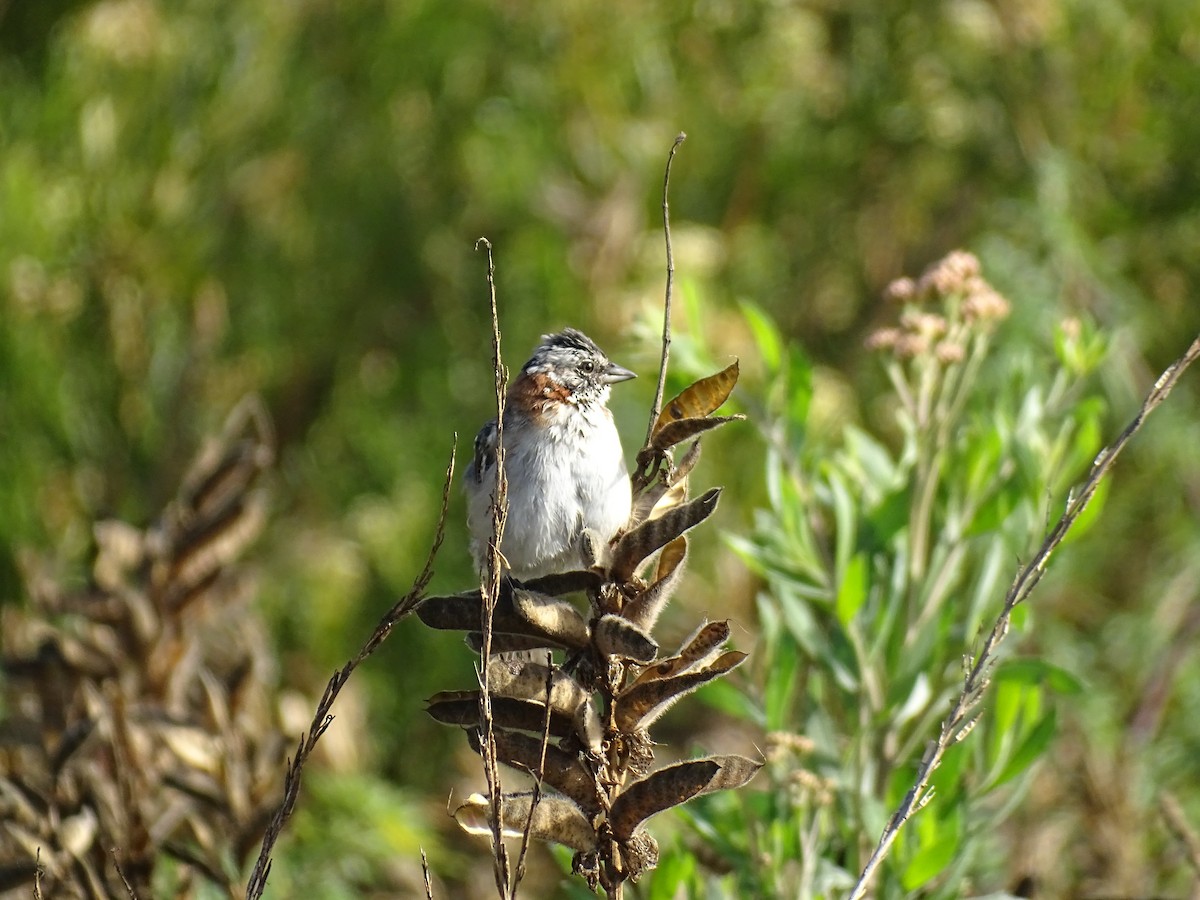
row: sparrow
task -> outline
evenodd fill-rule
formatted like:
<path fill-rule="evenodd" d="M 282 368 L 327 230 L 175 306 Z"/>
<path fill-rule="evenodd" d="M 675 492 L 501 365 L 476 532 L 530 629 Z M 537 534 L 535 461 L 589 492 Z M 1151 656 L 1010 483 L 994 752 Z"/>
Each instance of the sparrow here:
<path fill-rule="evenodd" d="M 572 327 L 558 333 L 545 335 L 506 392 L 503 432 L 508 512 L 500 549 L 510 576 L 520 581 L 579 569 L 588 565 L 581 549 L 585 528 L 605 546 L 628 521 L 631 511 L 631 487 L 620 438 L 607 403 L 611 385 L 637 377 L 634 373 L 610 361 L 592 339 Z M 492 534 L 491 508 L 496 484 L 497 424 L 494 418 L 479 431 L 465 478 L 472 557 L 479 572 L 486 571 L 486 551 Z"/>

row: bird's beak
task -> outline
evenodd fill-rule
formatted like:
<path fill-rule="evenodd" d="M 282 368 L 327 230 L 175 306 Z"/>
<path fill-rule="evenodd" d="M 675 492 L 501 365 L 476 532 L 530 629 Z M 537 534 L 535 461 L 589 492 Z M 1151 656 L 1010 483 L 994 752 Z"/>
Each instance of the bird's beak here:
<path fill-rule="evenodd" d="M 601 378 L 602 382 L 606 384 L 611 384 L 632 379 L 636 377 L 635 373 L 616 364 L 610 362 L 604 371 Z"/>

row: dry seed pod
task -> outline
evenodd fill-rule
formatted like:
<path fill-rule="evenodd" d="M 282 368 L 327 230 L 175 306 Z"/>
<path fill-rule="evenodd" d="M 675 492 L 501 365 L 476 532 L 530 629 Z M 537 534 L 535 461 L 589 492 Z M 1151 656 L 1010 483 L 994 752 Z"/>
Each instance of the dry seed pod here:
<path fill-rule="evenodd" d="M 416 610 L 418 617 L 429 627 L 442 630 L 482 631 L 483 602 L 481 592 L 477 589 L 452 595 L 428 597 L 419 604 Z M 493 614 L 492 630 L 518 634 L 527 633 L 532 630 L 528 624 L 516 614 L 512 604 L 511 590 L 504 583 Z"/>
<path fill-rule="evenodd" d="M 655 433 L 651 443 L 652 448 L 658 450 L 665 450 L 689 439 L 733 421 L 740 421 L 746 419 L 744 415 L 739 414 L 729 416 L 705 418 L 688 418 L 666 423 Z"/>
<path fill-rule="evenodd" d="M 242 404 L 220 439 L 199 455 L 177 496 L 148 530 L 114 522 L 97 524 L 93 584 L 83 591 L 48 590 L 31 581 L 30 590 L 40 613 L 73 618 L 64 625 L 33 619 L 3 629 L 4 656 L 33 636 L 48 652 L 38 654 L 39 682 L 33 727 L 58 738 L 39 747 L 27 741 L 15 768 L 0 762 L 0 806 L 13 807 L 4 785 L 36 802 L 41 809 L 27 849 L 31 860 L 40 847 L 45 896 L 148 896 L 156 860 L 182 845 L 180 881 L 205 877 L 231 890 L 247 854 L 257 843 L 277 801 L 284 737 L 275 729 L 271 698 L 259 677 L 269 660 L 253 640 L 257 620 L 244 607 L 249 587 L 228 565 L 262 526 L 263 495 L 250 489 L 272 458 L 270 429 L 259 404 Z M 10 829 L 0 828 L 0 871 L 19 861 L 24 851 Z M 123 867 L 127 882 L 118 884 L 113 859 Z"/>
<path fill-rule="evenodd" d="M 585 812 L 592 813 L 599 811 L 600 805 L 594 776 L 575 753 L 566 752 L 552 743 L 544 747 L 545 763 L 542 773 L 543 782 L 568 797 Z M 541 737 L 503 729 L 493 729 L 497 759 L 508 766 L 536 776 L 541 763 L 543 750 Z M 478 730 L 467 730 L 468 741 L 474 753 L 481 753 L 481 743 Z"/>
<path fill-rule="evenodd" d="M 589 592 L 599 590 L 604 580 L 600 574 L 592 571 L 576 571 L 564 573 L 554 574 L 539 577 L 522 583 L 525 589 L 552 596 L 561 596 L 565 594 L 580 592 Z"/>
<path fill-rule="evenodd" d="M 657 771 L 626 789 L 613 803 L 609 819 L 615 839 L 625 843 L 647 818 L 695 797 L 720 790 L 738 788 L 749 782 L 764 763 L 735 755 L 709 757 L 680 763 Z"/>
<path fill-rule="evenodd" d="M 187 527 L 173 532 L 170 539 L 172 557 L 167 564 L 154 567 L 156 580 L 164 595 L 163 604 L 169 609 L 180 609 L 210 586 L 223 568 L 236 558 L 262 529 L 266 516 L 266 501 L 263 492 L 254 492 L 248 495 L 228 498 L 222 506 L 211 510 L 205 518 L 188 521 Z"/>
<path fill-rule="evenodd" d="M 564 796 L 542 796 L 533 808 L 531 793 L 503 794 L 502 815 L 502 834 L 506 837 L 522 837 L 528 822 L 531 837 L 543 841 L 555 842 L 584 853 L 595 851 L 598 837 L 584 813 Z M 482 794 L 473 794 L 453 813 L 456 820 L 466 833 L 488 836 L 492 833 L 490 800 Z"/>
<path fill-rule="evenodd" d="M 480 691 L 440 691 L 428 699 L 426 711 L 432 718 L 441 723 L 469 728 L 480 727 Z M 544 727 L 546 707 L 540 702 L 503 697 L 492 697 L 491 704 L 493 721 L 498 726 L 541 734 Z M 550 734 L 554 737 L 564 737 L 574 732 L 573 719 L 552 711 L 550 722 Z"/>
<path fill-rule="evenodd" d="M 207 442 L 193 463 L 183 482 L 178 500 L 171 511 L 176 514 L 206 516 L 214 509 L 225 505 L 229 498 L 243 495 L 259 474 L 273 464 L 274 433 L 270 418 L 260 397 L 252 395 L 243 399 L 230 414 L 220 436 Z"/>
<path fill-rule="evenodd" d="M 682 575 L 687 553 L 688 542 L 686 536 L 680 536 L 666 545 L 659 556 L 653 583 L 627 604 L 622 614 L 631 622 L 648 631 L 653 629 L 659 616 L 672 595 Z"/>
<path fill-rule="evenodd" d="M 558 643 L 572 649 L 580 649 L 588 645 L 588 624 L 570 602 L 522 588 L 514 588 L 513 593 L 513 604 L 518 614 L 543 634 L 554 639 Z"/>
<path fill-rule="evenodd" d="M 658 480 L 637 495 L 633 505 L 630 521 L 636 526 L 648 520 L 660 517 L 666 512 L 687 501 L 687 481 L 672 481 Z"/>
<path fill-rule="evenodd" d="M 602 726 L 590 694 L 584 687 L 560 669 L 555 669 L 551 677 L 550 704 L 552 711 L 572 718 L 577 735 L 590 749 L 598 749 L 602 733 Z M 493 659 L 488 665 L 488 682 L 494 695 L 538 702 L 545 702 L 548 670 L 546 666 L 521 660 Z"/>
<path fill-rule="evenodd" d="M 668 483 L 672 485 L 682 483 L 694 468 L 699 459 L 701 451 L 701 442 L 697 439 L 689 448 L 668 479 Z"/>
<path fill-rule="evenodd" d="M 605 542 L 600 537 L 598 533 L 589 528 L 584 528 L 578 537 L 580 557 L 585 569 L 592 569 L 599 565 L 603 559 Z"/>
<path fill-rule="evenodd" d="M 719 655 L 721 648 L 729 638 L 730 630 L 728 620 L 703 624 L 687 639 L 677 655 L 657 662 L 642 671 L 634 683 L 641 683 L 675 676 L 690 670 L 705 667 Z"/>
<path fill-rule="evenodd" d="M 739 374 L 739 365 L 736 361 L 722 371 L 695 382 L 670 401 L 665 404 L 652 432 L 656 435 L 671 423 L 685 419 L 697 419 L 706 417 L 724 404 L 737 382 Z"/>
<path fill-rule="evenodd" d="M 710 681 L 727 674 L 747 659 L 748 654 L 738 651 L 728 651 L 706 668 L 669 677 L 631 684 L 617 697 L 614 715 L 616 726 L 626 732 L 647 728 L 679 699 Z"/>
<path fill-rule="evenodd" d="M 642 562 L 650 555 L 709 517 L 716 509 L 721 492 L 721 488 L 713 488 L 694 500 L 670 510 L 660 517 L 643 523 L 624 535 L 618 542 L 614 550 L 610 575 L 613 580 L 620 582 L 628 581 Z"/>
<path fill-rule="evenodd" d="M 657 841 L 644 830 L 631 835 L 628 840 L 618 845 L 618 851 L 620 868 L 626 873 L 630 880 L 637 882 L 645 872 L 657 867 L 659 860 L 659 847 Z"/>
<path fill-rule="evenodd" d="M 483 600 L 479 589 L 452 595 L 425 598 L 416 609 L 417 615 L 427 626 L 442 630 L 462 630 L 472 632 L 481 632 L 483 628 Z M 513 635 L 533 640 L 522 642 L 517 646 L 503 649 L 534 649 L 544 647 L 566 647 L 556 635 L 547 633 L 518 614 L 514 606 L 512 587 L 505 583 L 493 613 L 492 622 L 493 635 Z M 497 653 L 501 648 L 497 647 L 494 639 L 493 650 Z"/>
<path fill-rule="evenodd" d="M 608 614 L 601 617 L 595 624 L 593 630 L 593 643 L 597 650 L 604 656 L 648 662 L 654 659 L 658 651 L 658 645 L 649 635 L 636 625 L 615 614 Z"/>
<path fill-rule="evenodd" d="M 142 563 L 146 554 L 146 542 L 142 530 L 119 520 L 103 520 L 93 525 L 93 535 L 97 548 L 96 560 L 93 565 L 93 576 L 96 583 L 103 590 L 116 591 L 125 585 L 128 575 Z"/>
<path fill-rule="evenodd" d="M 518 635 L 499 633 L 493 633 L 491 643 L 491 654 L 533 651 L 547 651 L 561 648 L 544 638 L 530 637 Z M 465 643 L 475 654 L 479 654 L 483 647 L 483 636 L 481 632 L 468 632 L 465 638 Z"/>

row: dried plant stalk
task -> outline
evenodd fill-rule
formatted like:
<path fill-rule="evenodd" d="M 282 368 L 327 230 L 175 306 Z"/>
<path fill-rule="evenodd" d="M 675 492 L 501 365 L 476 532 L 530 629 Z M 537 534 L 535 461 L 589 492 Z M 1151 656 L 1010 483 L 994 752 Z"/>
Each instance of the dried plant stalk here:
<path fill-rule="evenodd" d="M 197 454 L 172 501 L 147 529 L 112 520 L 96 524 L 92 583 L 83 591 L 66 591 L 47 575 L 29 573 L 30 609 L 5 611 L 2 644 L 6 717 L 0 732 L 0 870 L 13 877 L 3 887 L 23 886 L 37 896 L 149 896 L 152 875 L 163 858 L 173 856 L 183 879 L 205 879 L 229 894 L 241 891 L 237 871 L 251 856 L 280 793 L 279 764 L 286 745 L 275 716 L 272 669 L 264 627 L 250 607 L 251 583 L 237 562 L 265 521 L 265 494 L 259 483 L 274 459 L 272 426 L 260 400 L 251 396 L 234 408 L 221 432 Z"/>
<path fill-rule="evenodd" d="M 747 654 L 721 650 L 729 637 L 728 623 L 702 624 L 678 652 L 663 656 L 651 630 L 679 581 L 688 546 L 684 533 L 704 522 L 716 510 L 720 488 L 688 501 L 686 477 L 699 455 L 697 442 L 677 470 L 671 458 L 673 446 L 741 417 L 713 415 L 729 396 L 738 378 L 737 364 L 695 383 L 660 410 L 669 351 L 671 277 L 673 273 L 666 194 L 671 162 L 683 136 L 672 147 L 664 180 L 664 222 L 668 251 L 668 281 L 660 378 L 646 442 L 633 475 L 634 517 L 609 548 L 585 534 L 588 571 L 555 574 L 523 584 L 501 579 L 499 545 L 504 491 L 498 487 L 486 581 L 480 591 L 424 600 L 417 615 L 430 626 L 463 630 L 481 655 L 478 692 L 445 691 L 430 699 L 428 710 L 436 720 L 465 727 L 470 745 L 483 756 L 489 793 L 473 795 L 454 812 L 466 832 L 491 836 L 500 895 L 510 897 L 504 837 L 522 838 L 516 878 L 520 880 L 529 838 L 558 843 L 575 849 L 574 871 L 612 897 L 622 897 L 623 885 L 657 864 L 658 846 L 642 826 L 647 818 L 702 794 L 741 786 L 751 779 L 762 763 L 740 756 L 710 757 L 652 771 L 654 745 L 646 731 L 657 717 L 683 695 L 737 668 Z M 533 775 L 533 791 L 503 793 L 494 769 L 498 762 Z M 545 664 L 491 653 L 499 649 L 544 650 Z M 503 417 L 503 374 L 497 349 L 494 359 L 499 419 Z M 499 348 L 494 285 L 489 259 L 494 346 Z M 657 554 L 652 582 L 644 582 L 637 573 Z M 583 593 L 585 608 L 566 598 Z"/>

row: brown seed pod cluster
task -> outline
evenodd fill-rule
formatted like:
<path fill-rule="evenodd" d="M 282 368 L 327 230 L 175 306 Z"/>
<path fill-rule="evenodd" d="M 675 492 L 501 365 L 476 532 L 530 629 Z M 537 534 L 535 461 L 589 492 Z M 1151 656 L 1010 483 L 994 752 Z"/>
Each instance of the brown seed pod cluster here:
<path fill-rule="evenodd" d="M 97 552 L 91 584 L 84 590 L 66 591 L 48 577 L 29 577 L 30 610 L 6 609 L 2 632 L 4 715 L 0 725 L 0 891 L 17 890 L 24 896 L 77 897 L 150 896 L 154 871 L 166 856 L 177 861 L 174 896 L 190 896 L 198 878 L 229 892 L 241 892 L 240 869 L 254 851 L 280 794 L 284 739 L 275 721 L 269 643 L 259 621 L 247 608 L 252 585 L 234 563 L 265 522 L 265 497 L 257 482 L 274 457 L 269 418 L 255 399 L 238 406 L 222 434 L 200 453 L 166 511 L 145 531 L 116 520 L 95 525 Z"/>
<path fill-rule="evenodd" d="M 643 827 L 647 818 L 698 796 L 747 784 L 763 763 L 740 756 L 713 756 L 653 769 L 655 745 L 647 733 L 655 721 L 681 697 L 736 669 L 748 654 L 724 649 L 731 633 L 728 621 L 704 622 L 675 651 L 663 653 L 652 631 L 680 580 L 688 550 L 688 532 L 711 516 L 718 504 L 720 488 L 688 500 L 687 478 L 699 457 L 699 435 L 742 416 L 713 416 L 737 383 L 737 364 L 695 383 L 665 405 L 633 474 L 634 500 L 632 519 L 610 546 L 598 546 L 593 535 L 583 535 L 584 556 L 594 564 L 585 571 L 556 574 L 521 583 L 505 579 L 491 619 L 491 656 L 486 674 L 495 758 L 536 778 L 535 791 L 503 793 L 499 824 L 494 820 L 496 805 L 483 794 L 474 794 L 454 812 L 460 827 L 473 834 L 533 837 L 575 849 L 574 870 L 611 894 L 658 863 L 658 845 Z M 426 598 L 416 612 L 430 627 L 466 631 L 468 644 L 477 651 L 484 645 L 485 601 L 479 589 L 453 595 Z M 486 736 L 481 690 L 442 692 L 429 699 L 428 712 L 435 720 L 464 728 L 473 749 L 484 753 Z M 672 447 L 691 438 L 693 443 L 677 466 L 671 458 Z"/>

